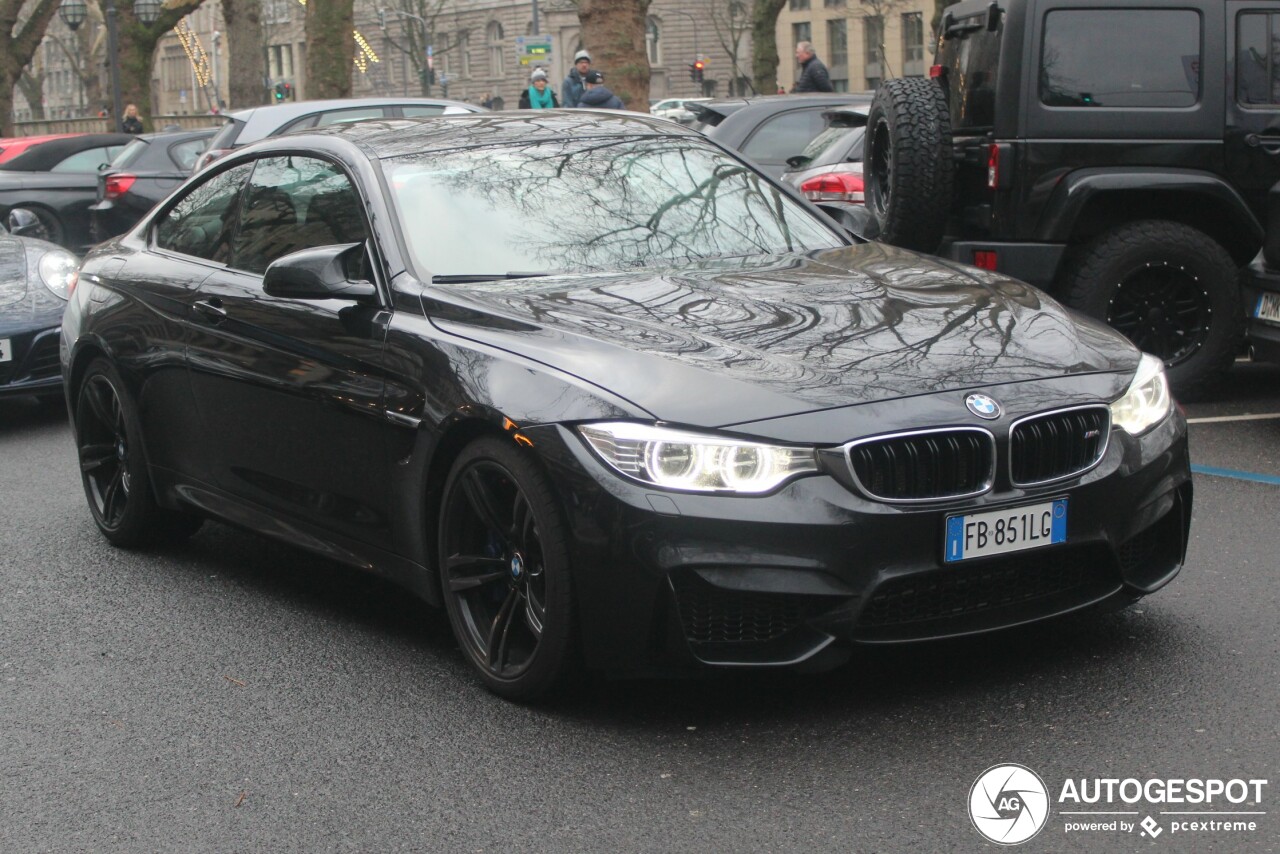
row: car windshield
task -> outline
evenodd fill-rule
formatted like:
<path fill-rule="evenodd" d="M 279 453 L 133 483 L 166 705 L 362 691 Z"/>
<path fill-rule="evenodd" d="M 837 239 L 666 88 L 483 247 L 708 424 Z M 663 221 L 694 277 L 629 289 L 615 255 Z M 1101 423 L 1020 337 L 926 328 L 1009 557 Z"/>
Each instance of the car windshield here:
<path fill-rule="evenodd" d="M 848 160 L 860 160 L 862 156 L 862 143 L 866 127 L 840 126 L 832 126 L 823 131 L 808 144 L 801 155 L 802 161 L 798 168 L 806 169 L 812 167 L 829 165 Z"/>
<path fill-rule="evenodd" d="M 614 270 L 703 259 L 813 250 L 842 245 L 835 233 L 753 170 L 697 138 L 599 138 L 595 137 L 540 142 L 516 147 L 479 148 L 406 156 L 383 161 L 408 247 L 419 270 L 437 276 Z"/>

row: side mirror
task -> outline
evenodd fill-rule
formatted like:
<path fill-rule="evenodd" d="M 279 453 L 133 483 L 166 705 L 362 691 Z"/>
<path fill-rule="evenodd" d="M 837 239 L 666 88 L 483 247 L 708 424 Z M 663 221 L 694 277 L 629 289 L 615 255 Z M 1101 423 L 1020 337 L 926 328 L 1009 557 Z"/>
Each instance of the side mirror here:
<path fill-rule="evenodd" d="M 371 281 L 352 281 L 348 275 L 348 263 L 354 255 L 365 251 L 364 243 L 350 243 L 303 249 L 284 256 L 269 264 L 264 274 L 263 289 L 269 295 L 292 299 L 339 299 L 357 301 L 367 301 L 376 297 L 376 288 Z"/>
<path fill-rule="evenodd" d="M 8 231 L 15 236 L 42 237 L 43 226 L 37 215 L 29 209 L 18 207 L 13 209 L 8 213 L 7 225 Z"/>

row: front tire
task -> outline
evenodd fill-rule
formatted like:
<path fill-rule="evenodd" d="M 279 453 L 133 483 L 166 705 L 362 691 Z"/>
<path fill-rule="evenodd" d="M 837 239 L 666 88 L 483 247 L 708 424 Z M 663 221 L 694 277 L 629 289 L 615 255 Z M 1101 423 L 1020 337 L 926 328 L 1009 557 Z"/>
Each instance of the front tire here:
<path fill-rule="evenodd" d="M 1244 312 L 1236 265 L 1223 247 L 1203 232 L 1181 223 L 1153 220 L 1129 223 L 1102 234 L 1075 253 L 1063 283 L 1064 303 L 1111 325 L 1141 349 L 1164 360 L 1171 385 L 1180 399 L 1190 400 L 1204 395 L 1231 365 L 1243 342 Z"/>
<path fill-rule="evenodd" d="M 190 536 L 201 526 L 201 518 L 160 508 L 156 503 L 151 488 L 136 407 L 115 367 L 107 359 L 98 358 L 88 366 L 79 388 L 74 421 L 82 481 L 94 521 L 105 538 L 115 546 L 134 547 L 150 543 L 176 541 Z"/>
<path fill-rule="evenodd" d="M 487 688 L 509 699 L 531 700 L 544 695 L 563 682 L 575 667 L 576 654 L 566 523 L 545 475 L 524 450 L 501 438 L 481 438 L 466 447 L 454 463 L 443 492 L 438 531 L 438 564 L 444 601 L 456 640 Z"/>

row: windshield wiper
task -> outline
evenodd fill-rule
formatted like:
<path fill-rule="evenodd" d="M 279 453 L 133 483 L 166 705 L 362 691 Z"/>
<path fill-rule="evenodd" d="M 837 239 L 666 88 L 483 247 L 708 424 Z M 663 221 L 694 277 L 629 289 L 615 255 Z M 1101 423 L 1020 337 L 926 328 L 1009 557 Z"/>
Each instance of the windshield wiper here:
<path fill-rule="evenodd" d="M 436 275 L 432 276 L 432 283 L 467 283 L 530 278 L 543 277 L 550 274 L 546 272 L 531 272 L 511 271 L 506 273 L 496 274 L 468 274 Z"/>

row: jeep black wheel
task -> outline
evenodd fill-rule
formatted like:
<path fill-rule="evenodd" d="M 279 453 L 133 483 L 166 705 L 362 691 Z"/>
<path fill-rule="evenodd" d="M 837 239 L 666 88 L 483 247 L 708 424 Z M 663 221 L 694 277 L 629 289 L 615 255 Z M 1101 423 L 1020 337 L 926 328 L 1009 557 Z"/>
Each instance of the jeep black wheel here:
<path fill-rule="evenodd" d="M 171 541 L 188 537 L 200 527 L 201 518 L 157 507 L 151 491 L 137 411 L 118 372 L 106 359 L 96 359 L 87 369 L 78 390 L 74 421 L 78 454 L 83 484 L 93 518 L 102 534 L 114 545 L 128 547 L 161 541 Z"/>
<path fill-rule="evenodd" d="M 950 120 L 942 90 L 933 80 L 924 78 L 900 78 L 884 82 L 873 99 L 868 118 L 865 166 L 866 202 L 880 229 L 879 239 L 886 243 L 927 252 L 936 250 L 943 236 L 951 204 L 953 173 Z"/>
<path fill-rule="evenodd" d="M 1141 349 L 1165 360 L 1171 384 L 1181 399 L 1190 399 L 1202 395 L 1231 363 L 1240 349 L 1244 320 L 1236 266 L 1224 248 L 1206 234 L 1185 224 L 1163 221 L 1142 221 L 1121 226 L 1096 238 L 1074 255 L 1064 285 L 1065 303 L 1105 321 Z"/>
<path fill-rule="evenodd" d="M 565 523 L 544 475 L 522 449 L 504 439 L 484 438 L 468 446 L 456 460 L 444 489 L 439 526 L 439 566 L 444 599 L 456 640 L 486 685 L 498 694 L 515 699 L 533 699 L 551 690 L 572 670 L 574 659 L 569 565 Z"/>

